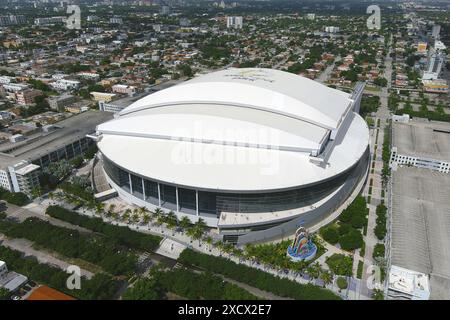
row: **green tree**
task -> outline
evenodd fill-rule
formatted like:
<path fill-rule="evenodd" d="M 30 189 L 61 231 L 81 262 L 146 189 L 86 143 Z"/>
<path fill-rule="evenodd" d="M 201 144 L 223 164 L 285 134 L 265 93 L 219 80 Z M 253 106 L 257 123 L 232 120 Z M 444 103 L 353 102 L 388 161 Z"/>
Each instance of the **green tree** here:
<path fill-rule="evenodd" d="M 183 231 L 187 230 L 190 226 L 191 225 L 191 221 L 187 216 L 183 216 L 180 221 L 179 223 L 180 229 L 181 227 Z"/>
<path fill-rule="evenodd" d="M 356 249 L 361 248 L 364 242 L 363 239 L 361 232 L 359 230 L 351 229 L 349 232 L 344 235 L 340 237 L 339 242 L 340 245 L 343 250 L 350 251 Z"/>
<path fill-rule="evenodd" d="M 382 290 L 378 289 L 374 289 L 372 292 L 372 298 L 375 300 L 384 300 L 384 295 Z"/>
<path fill-rule="evenodd" d="M 320 231 L 320 234 L 324 240 L 330 243 L 331 244 L 336 244 L 339 240 L 339 234 L 335 227 L 336 226 L 328 226 L 324 228 L 323 227 Z"/>
<path fill-rule="evenodd" d="M 338 288 L 342 290 L 347 288 L 348 287 L 348 283 L 346 279 L 343 277 L 339 277 L 337 280 L 337 284 Z"/>
<path fill-rule="evenodd" d="M 327 271 L 322 271 L 320 275 L 320 279 L 323 281 L 324 285 L 325 286 L 333 282 L 333 276 L 331 272 Z"/>
<path fill-rule="evenodd" d="M 7 289 L 3 287 L 0 287 L 0 300 L 5 300 L 9 298 L 11 294 L 11 292 Z"/>
<path fill-rule="evenodd" d="M 163 298 L 164 292 L 160 284 L 154 279 L 139 279 L 134 283 L 132 287 L 125 292 L 122 297 L 125 300 L 157 300 Z"/>
<path fill-rule="evenodd" d="M 352 272 L 353 266 L 353 260 L 351 257 L 341 254 L 334 254 L 328 258 L 327 257 L 326 262 L 330 269 L 334 274 L 339 275 L 352 276 L 353 270 Z"/>

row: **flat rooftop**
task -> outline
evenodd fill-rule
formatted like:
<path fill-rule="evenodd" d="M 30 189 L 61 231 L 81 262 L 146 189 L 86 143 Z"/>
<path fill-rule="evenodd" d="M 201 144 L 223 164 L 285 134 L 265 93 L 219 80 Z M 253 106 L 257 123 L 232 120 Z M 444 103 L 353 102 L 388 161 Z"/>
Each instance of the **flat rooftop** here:
<path fill-rule="evenodd" d="M 450 161 L 450 123 L 424 120 L 418 120 L 414 119 L 408 123 L 393 122 L 393 146 L 397 148 L 397 153 L 408 156 L 416 156 L 438 160 Z"/>
<path fill-rule="evenodd" d="M 430 290 L 428 277 L 426 274 L 393 265 L 392 264 L 389 276 L 389 288 L 396 291 L 404 293 L 413 297 L 413 299 L 428 299 Z"/>
<path fill-rule="evenodd" d="M 40 286 L 39 288 L 35 289 L 27 299 L 28 300 L 76 300 L 76 299 L 72 297 L 61 292 L 46 286 Z"/>
<path fill-rule="evenodd" d="M 431 298 L 440 299 L 450 299 L 450 290 L 442 290 L 441 286 L 449 287 L 450 283 L 450 234 L 450 175 L 427 169 L 404 167 L 400 167 L 392 173 L 393 183 L 392 224 L 392 265 L 398 266 L 431 275 Z"/>
<path fill-rule="evenodd" d="M 26 160 L 31 161 L 56 150 L 63 146 L 73 142 L 82 138 L 87 134 L 95 132 L 96 126 L 113 118 L 113 114 L 108 112 L 103 112 L 92 110 L 75 115 L 54 124 L 57 128 L 49 133 L 42 132 L 36 133 L 29 136 L 23 141 L 15 143 L 7 142 L 0 145 L 0 167 L 4 167 L 13 165 L 22 160 Z"/>
<path fill-rule="evenodd" d="M 163 89 L 168 88 L 172 86 L 181 82 L 182 81 L 176 80 L 171 80 L 155 85 L 154 85 L 147 89 L 146 91 L 138 93 L 132 96 L 128 96 L 115 100 L 105 103 L 123 107 L 127 107 L 133 103 L 146 96 Z"/>

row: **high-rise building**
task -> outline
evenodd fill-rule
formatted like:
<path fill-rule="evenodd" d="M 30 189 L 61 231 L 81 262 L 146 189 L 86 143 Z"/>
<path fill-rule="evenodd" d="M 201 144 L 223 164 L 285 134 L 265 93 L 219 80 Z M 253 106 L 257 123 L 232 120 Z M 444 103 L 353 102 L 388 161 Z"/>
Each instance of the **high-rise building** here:
<path fill-rule="evenodd" d="M 170 13 L 170 7 L 166 5 L 164 5 L 161 7 L 160 14 L 165 15 L 169 15 Z"/>
<path fill-rule="evenodd" d="M 329 26 L 325 27 L 325 32 L 330 33 L 336 33 L 340 32 L 340 28 L 335 26 Z"/>
<path fill-rule="evenodd" d="M 423 80 L 434 80 L 438 79 L 442 69 L 444 62 L 444 57 L 442 53 L 438 52 L 434 52 L 429 55 L 427 67 L 423 74 L 422 79 Z"/>
<path fill-rule="evenodd" d="M 7 16 L 0 16 L 0 26 L 20 25 L 24 24 L 26 23 L 26 19 L 25 16 L 21 15 L 9 15 Z"/>
<path fill-rule="evenodd" d="M 228 16 L 227 19 L 227 28 L 229 28 L 242 29 L 243 25 L 243 17 L 241 16 Z"/>
<path fill-rule="evenodd" d="M 122 24 L 123 22 L 122 18 L 118 17 L 113 17 L 109 19 L 109 22 L 112 24 Z"/>
<path fill-rule="evenodd" d="M 433 25 L 431 34 L 434 39 L 440 38 L 439 37 L 441 26 L 439 25 Z"/>

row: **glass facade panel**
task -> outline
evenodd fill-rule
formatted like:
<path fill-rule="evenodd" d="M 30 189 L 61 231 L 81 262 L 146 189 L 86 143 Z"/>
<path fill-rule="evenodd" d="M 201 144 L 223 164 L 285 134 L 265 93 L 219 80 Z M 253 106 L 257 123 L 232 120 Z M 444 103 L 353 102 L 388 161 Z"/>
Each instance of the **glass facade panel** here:
<path fill-rule="evenodd" d="M 200 215 L 218 217 L 222 211 L 229 212 L 253 213 L 289 210 L 309 206 L 329 195 L 346 182 L 345 181 L 364 169 L 363 164 L 367 162 L 368 155 L 365 155 L 357 166 L 345 173 L 338 176 L 331 180 L 308 187 L 279 192 L 245 194 L 231 193 L 221 193 L 198 191 L 198 210 Z M 128 177 L 128 173 L 115 165 L 105 157 L 103 157 L 104 167 L 108 175 L 115 183 L 128 192 L 130 192 L 130 186 Z M 196 195 L 194 189 L 178 188 L 178 200 L 179 210 L 186 213 L 196 214 Z M 176 187 L 163 184 L 160 184 L 161 206 L 170 210 L 177 211 L 177 206 Z M 155 205 L 159 205 L 158 196 L 158 182 L 145 179 L 144 182 L 146 201 Z M 132 174 L 133 194 L 143 199 L 143 192 L 140 178 Z"/>
<path fill-rule="evenodd" d="M 119 168 L 118 167 L 119 181 L 119 186 L 127 192 L 130 193 L 131 189 L 130 188 L 129 174 L 125 171 Z"/>
<path fill-rule="evenodd" d="M 65 149 L 66 149 L 66 153 L 69 160 L 70 159 L 74 158 L 74 154 L 72 144 L 68 144 L 70 145 L 67 145 Z"/>
<path fill-rule="evenodd" d="M 50 162 L 57 162 L 58 160 L 58 156 L 56 151 L 52 152 L 50 154 Z"/>
<path fill-rule="evenodd" d="M 79 142 L 78 141 L 73 143 L 74 150 L 74 154 L 76 155 L 80 155 L 81 153 L 81 146 Z"/>
<path fill-rule="evenodd" d="M 58 149 L 57 152 L 58 160 L 61 160 L 66 159 L 65 147 Z"/>
<path fill-rule="evenodd" d="M 200 215 L 205 214 L 220 215 L 217 211 L 216 202 L 216 194 L 211 192 L 198 191 L 198 197 L 199 213 Z"/>
<path fill-rule="evenodd" d="M 190 189 L 178 188 L 178 197 L 179 209 L 180 211 L 192 214 L 196 214 L 196 194 L 195 190 Z"/>
<path fill-rule="evenodd" d="M 143 193 L 142 180 L 141 178 L 131 174 L 132 191 L 134 196 L 138 197 L 140 199 L 144 199 Z"/>
<path fill-rule="evenodd" d="M 50 160 L 49 155 L 46 155 L 41 158 L 42 166 L 45 167 L 50 163 Z"/>
<path fill-rule="evenodd" d="M 156 182 L 148 180 L 144 180 L 144 182 L 146 201 L 155 205 L 159 205 L 158 194 L 158 185 Z"/>
<path fill-rule="evenodd" d="M 160 184 L 161 204 L 162 207 L 172 210 L 177 210 L 176 199 L 176 188 L 172 186 L 161 184 Z"/>

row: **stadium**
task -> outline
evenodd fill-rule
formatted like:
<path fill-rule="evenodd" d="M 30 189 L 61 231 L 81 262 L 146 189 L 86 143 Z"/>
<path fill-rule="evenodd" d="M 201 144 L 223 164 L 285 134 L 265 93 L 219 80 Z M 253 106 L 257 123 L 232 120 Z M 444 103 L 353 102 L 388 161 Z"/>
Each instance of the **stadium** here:
<path fill-rule="evenodd" d="M 203 75 L 169 88 L 151 94 L 135 102 L 117 114 L 114 119 L 97 126 L 96 138 L 101 162 L 108 182 L 124 201 L 153 210 L 157 207 L 167 212 L 172 211 L 180 218 L 187 216 L 194 222 L 201 218 L 211 227 L 216 228 L 225 241 L 241 244 L 268 240 L 290 235 L 300 226 L 309 227 L 317 225 L 343 204 L 345 200 L 361 186 L 367 174 L 369 159 L 369 130 L 365 121 L 358 113 L 363 86 L 357 85 L 354 92 L 348 93 L 333 89 L 312 80 L 282 71 L 255 68 L 237 69 L 232 68 Z"/>

